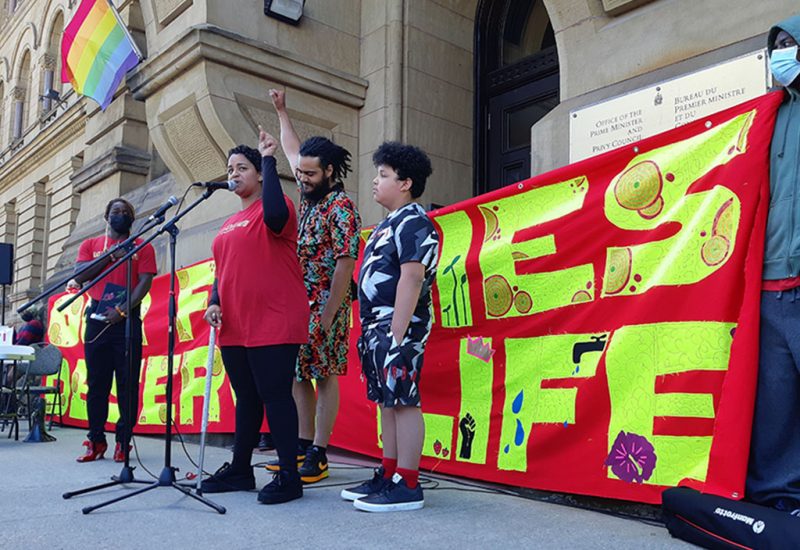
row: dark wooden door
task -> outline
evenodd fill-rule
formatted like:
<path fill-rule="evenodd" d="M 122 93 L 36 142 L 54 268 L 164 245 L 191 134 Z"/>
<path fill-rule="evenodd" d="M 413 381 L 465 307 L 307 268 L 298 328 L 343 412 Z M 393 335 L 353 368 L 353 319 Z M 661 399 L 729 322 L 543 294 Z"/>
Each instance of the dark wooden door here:
<path fill-rule="evenodd" d="M 488 177 L 485 190 L 489 191 L 529 178 L 531 169 L 530 154 L 530 128 L 558 104 L 559 74 L 555 73 L 489 98 L 488 115 L 487 167 Z"/>
<path fill-rule="evenodd" d="M 475 94 L 473 158 L 474 164 L 474 194 L 481 194 L 530 177 L 530 128 L 559 103 L 559 62 L 554 32 L 544 0 L 480 0 L 476 11 L 475 58 Z"/>

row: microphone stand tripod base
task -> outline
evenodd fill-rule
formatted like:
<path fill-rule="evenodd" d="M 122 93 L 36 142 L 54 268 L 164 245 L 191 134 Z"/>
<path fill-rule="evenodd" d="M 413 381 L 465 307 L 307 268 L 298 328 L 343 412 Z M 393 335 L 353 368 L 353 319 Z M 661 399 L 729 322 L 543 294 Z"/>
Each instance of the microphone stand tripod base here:
<path fill-rule="evenodd" d="M 141 483 L 151 483 L 134 479 L 133 470 L 136 468 L 126 465 L 122 469 L 118 476 L 113 476 L 112 479 L 121 483 L 134 483 L 132 482 Z"/>
<path fill-rule="evenodd" d="M 95 510 L 138 495 L 156 488 L 171 486 L 188 496 L 212 508 L 220 514 L 226 514 L 225 508 L 178 484 L 175 478 L 175 469 L 171 464 L 171 435 L 172 383 L 174 358 L 176 315 L 175 290 L 176 272 L 176 241 L 179 230 L 175 223 L 205 199 L 210 197 L 215 189 L 207 188 L 203 195 L 165 224 L 160 227 L 158 231 L 138 246 L 134 251 L 144 246 L 159 235 L 165 232 L 169 234 L 170 275 L 169 333 L 167 385 L 166 389 L 167 399 L 166 437 L 165 442 L 165 465 L 157 481 L 151 482 L 134 480 L 135 483 L 150 483 L 145 487 L 96 505 L 83 508 L 82 513 L 87 514 Z M 118 480 L 94 487 L 64 494 L 63 498 L 68 499 L 76 495 L 122 483 L 121 479 L 128 476 L 133 477 L 132 470 L 128 465 L 128 458 L 129 452 L 127 442 L 123 442 L 127 469 L 123 468 Z M 163 219 L 157 223 L 162 223 Z"/>

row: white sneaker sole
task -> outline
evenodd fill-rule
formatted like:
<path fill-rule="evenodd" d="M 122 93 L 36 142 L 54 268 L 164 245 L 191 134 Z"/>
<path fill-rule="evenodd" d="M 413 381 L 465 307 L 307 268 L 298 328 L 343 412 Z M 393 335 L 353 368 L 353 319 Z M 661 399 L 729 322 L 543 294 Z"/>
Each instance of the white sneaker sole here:
<path fill-rule="evenodd" d="M 340 494 L 342 499 L 348 501 L 354 501 L 360 498 L 365 497 L 369 495 L 358 493 L 352 492 L 346 489 L 343 489 Z"/>
<path fill-rule="evenodd" d="M 419 501 L 389 504 L 374 504 L 362 501 L 363 500 L 354 500 L 353 503 L 356 509 L 368 512 L 383 512 L 406 511 L 416 510 L 424 507 L 424 500 Z"/>

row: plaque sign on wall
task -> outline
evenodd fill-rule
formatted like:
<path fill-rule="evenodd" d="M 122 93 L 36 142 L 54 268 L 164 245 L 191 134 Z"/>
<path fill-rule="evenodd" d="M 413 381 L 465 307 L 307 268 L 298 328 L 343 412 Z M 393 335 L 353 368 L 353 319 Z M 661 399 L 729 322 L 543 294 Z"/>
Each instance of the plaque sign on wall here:
<path fill-rule="evenodd" d="M 762 95 L 767 91 L 771 81 L 766 50 L 762 50 L 608 100 L 578 109 L 570 111 L 570 162 L 575 162 L 643 139 Z"/>

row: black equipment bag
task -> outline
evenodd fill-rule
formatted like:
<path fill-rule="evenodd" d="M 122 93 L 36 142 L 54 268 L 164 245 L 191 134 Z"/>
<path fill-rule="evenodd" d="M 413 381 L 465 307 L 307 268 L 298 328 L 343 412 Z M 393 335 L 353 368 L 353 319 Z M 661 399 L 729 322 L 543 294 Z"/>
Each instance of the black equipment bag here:
<path fill-rule="evenodd" d="M 736 501 L 716 496 L 704 494 L 686 487 L 678 487 L 665 490 L 662 495 L 662 505 L 665 522 L 671 535 L 703 547 L 713 549 L 800 549 L 800 517 L 793 516 L 788 513 L 750 503 Z"/>

